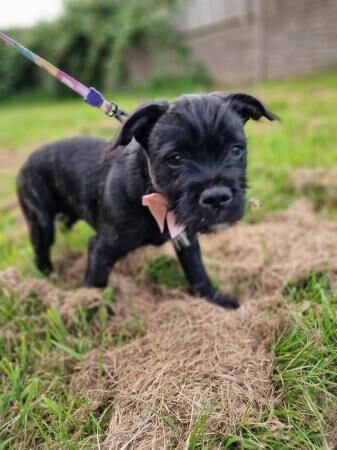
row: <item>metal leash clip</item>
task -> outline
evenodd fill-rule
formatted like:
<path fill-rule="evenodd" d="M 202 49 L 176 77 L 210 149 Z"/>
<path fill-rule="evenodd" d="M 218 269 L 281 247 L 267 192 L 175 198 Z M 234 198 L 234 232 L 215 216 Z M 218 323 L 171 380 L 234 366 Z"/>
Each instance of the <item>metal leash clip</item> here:
<path fill-rule="evenodd" d="M 112 102 L 110 102 L 111 106 L 111 109 L 107 112 L 106 113 L 107 116 L 114 118 L 121 122 L 123 122 L 123 118 L 127 118 L 128 116 L 128 114 L 124 111 L 120 109 L 116 103 Z"/>

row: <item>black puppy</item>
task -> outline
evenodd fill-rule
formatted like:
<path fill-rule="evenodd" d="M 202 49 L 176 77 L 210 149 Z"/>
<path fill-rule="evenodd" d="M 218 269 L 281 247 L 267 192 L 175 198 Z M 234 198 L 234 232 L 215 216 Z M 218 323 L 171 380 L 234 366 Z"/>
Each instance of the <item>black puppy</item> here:
<path fill-rule="evenodd" d="M 69 227 L 82 218 L 98 232 L 89 244 L 89 257 L 85 280 L 86 286 L 105 287 L 113 264 L 132 250 L 148 244 L 161 245 L 170 239 L 167 220 L 162 233 L 150 210 L 142 204 L 142 196 L 156 192 L 167 202 L 167 207 L 177 225 L 182 225 L 185 229 L 174 242 L 177 255 L 190 284 L 196 294 L 222 306 L 236 308 L 240 304 L 233 298 L 216 291 L 209 279 L 202 262 L 197 233 L 214 231 L 222 225 L 231 225 L 241 219 L 244 213 L 246 182 L 247 152 L 243 126 L 248 119 L 259 120 L 263 115 L 270 120 L 277 118 L 255 98 L 249 95 L 212 93 L 207 95 L 186 95 L 173 102 L 155 102 L 142 107 L 127 120 L 116 139 L 110 144 L 102 140 L 89 137 L 69 139 L 49 144 L 32 154 L 20 172 L 18 178 L 18 194 L 21 206 L 28 223 L 38 269 L 45 273 L 51 272 L 50 250 L 54 240 L 54 222 L 57 217 L 61 217 Z"/>

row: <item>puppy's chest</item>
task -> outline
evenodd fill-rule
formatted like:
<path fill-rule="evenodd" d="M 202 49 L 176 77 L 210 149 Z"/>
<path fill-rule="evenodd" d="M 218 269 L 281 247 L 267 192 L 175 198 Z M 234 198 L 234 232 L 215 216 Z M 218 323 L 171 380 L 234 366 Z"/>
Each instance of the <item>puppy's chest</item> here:
<path fill-rule="evenodd" d="M 134 231 L 138 237 L 140 245 L 153 245 L 158 246 L 163 244 L 168 241 L 170 238 L 166 225 L 163 234 L 160 230 L 157 224 L 152 216 L 146 211 L 146 212 L 135 228 Z"/>
<path fill-rule="evenodd" d="M 107 233 L 112 236 L 116 236 L 121 244 L 124 243 L 125 247 L 134 248 L 146 245 L 153 245 L 158 246 L 163 244 L 170 239 L 168 231 L 165 226 L 164 232 L 162 234 L 154 218 L 150 213 L 148 209 L 137 202 L 137 204 L 124 204 L 117 201 L 109 201 L 109 205 L 105 204 L 101 214 L 98 229 L 98 233 Z"/>

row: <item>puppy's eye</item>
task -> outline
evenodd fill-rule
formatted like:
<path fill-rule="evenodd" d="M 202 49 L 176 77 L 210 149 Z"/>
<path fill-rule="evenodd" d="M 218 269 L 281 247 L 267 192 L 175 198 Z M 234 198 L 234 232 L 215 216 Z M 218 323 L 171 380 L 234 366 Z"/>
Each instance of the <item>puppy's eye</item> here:
<path fill-rule="evenodd" d="M 243 155 L 244 151 L 243 147 L 238 146 L 234 146 L 231 150 L 231 154 L 234 158 L 238 159 Z"/>
<path fill-rule="evenodd" d="M 178 167 L 182 165 L 182 159 L 180 155 L 176 154 L 169 156 L 166 161 L 169 165 L 174 167 Z"/>

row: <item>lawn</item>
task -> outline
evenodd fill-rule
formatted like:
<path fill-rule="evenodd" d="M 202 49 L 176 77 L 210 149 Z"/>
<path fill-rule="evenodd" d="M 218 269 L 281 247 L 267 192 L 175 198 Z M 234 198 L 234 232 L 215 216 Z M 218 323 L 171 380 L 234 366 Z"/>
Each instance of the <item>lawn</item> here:
<path fill-rule="evenodd" d="M 46 306 L 36 295 L 21 296 L 6 289 L 0 290 L 0 449 L 93 449 L 104 441 L 109 423 L 109 416 L 113 403 L 94 409 L 86 395 L 75 395 L 68 387 L 76 366 L 94 349 L 99 355 L 112 345 L 123 345 L 143 335 L 144 331 L 135 318 L 117 332 L 108 325 L 110 303 L 116 300 L 115 288 L 109 288 L 102 293 L 102 301 L 94 316 L 84 306 L 75 313 L 70 321 L 66 321 L 58 309 Z M 328 273 L 310 273 L 304 280 L 288 281 L 282 292 L 282 312 L 287 311 L 287 325 L 271 334 L 268 340 L 273 357 L 272 385 L 277 399 L 272 409 L 261 411 L 260 421 L 253 427 L 242 421 L 232 430 L 220 435 L 210 436 L 206 433 L 207 413 L 191 425 L 187 449 L 227 448 L 232 449 L 334 449 L 328 431 L 331 427 L 337 396 L 337 288 L 333 276 L 337 273 L 335 266 Z M 262 222 L 270 213 L 288 208 L 295 200 L 304 195 L 314 204 L 319 220 L 333 222 L 337 216 L 337 179 L 328 185 L 319 179 L 300 187 L 297 179 L 304 170 L 323 168 L 322 173 L 337 173 L 337 74 L 330 73 L 304 79 L 265 83 L 246 90 L 262 99 L 282 120 L 278 123 L 250 123 L 246 126 L 249 145 L 249 197 L 260 199 L 261 209 L 247 211 L 246 221 L 251 224 Z M 15 176 L 22 161 L 33 149 L 50 140 L 77 134 L 94 134 L 109 138 L 115 134 L 117 123 L 85 105 L 77 98 L 62 101 L 28 94 L 0 105 L 0 270 L 15 265 L 25 276 L 41 278 L 32 265 L 32 255 L 23 221 L 15 203 Z M 151 282 L 165 289 L 184 289 L 184 284 L 171 259 L 160 256 L 153 259 L 135 275 L 135 282 L 146 273 Z M 183 85 L 156 92 L 152 90 L 111 96 L 124 110 L 131 111 L 145 98 L 173 98 L 187 89 L 198 92 L 203 87 Z M 59 230 L 55 254 L 59 256 L 70 251 L 82 252 L 92 231 L 81 223 L 73 234 Z M 53 284 L 62 288 L 62 279 L 56 276 Z M 276 420 L 283 428 L 275 430 L 272 425 Z"/>

